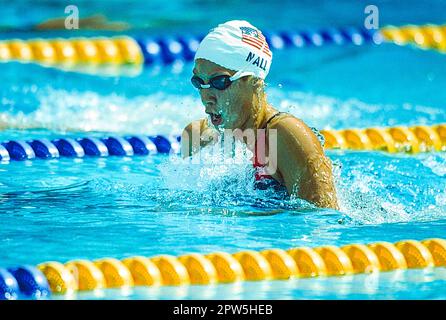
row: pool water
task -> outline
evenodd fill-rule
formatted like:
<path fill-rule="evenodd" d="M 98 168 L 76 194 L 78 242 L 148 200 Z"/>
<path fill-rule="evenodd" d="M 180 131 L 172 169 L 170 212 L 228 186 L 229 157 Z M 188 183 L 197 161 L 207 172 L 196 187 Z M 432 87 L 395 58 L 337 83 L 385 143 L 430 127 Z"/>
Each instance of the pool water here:
<path fill-rule="evenodd" d="M 35 264 L 51 260 L 63 262 L 74 259 L 121 258 L 136 255 L 151 256 L 162 254 L 210 253 L 216 251 L 235 252 L 247 249 L 288 248 L 300 246 L 341 245 L 382 241 L 395 242 L 404 239 L 446 238 L 446 156 L 443 152 L 412 155 L 375 152 L 327 151 L 335 166 L 336 185 L 341 207 L 340 211 L 312 208 L 297 199 L 288 199 L 269 190 L 254 190 L 252 168 L 245 162 L 222 163 L 216 154 L 207 155 L 211 161 L 197 165 L 173 155 L 44 160 L 0 163 L 0 209 L 2 220 L 0 231 L 0 266 Z M 445 56 L 436 52 L 385 44 L 377 45 L 292 49 L 275 52 L 267 88 L 268 100 L 280 110 L 290 112 L 318 129 L 425 124 L 430 125 L 446 122 L 443 104 L 446 98 Z M 61 71 L 32 64 L 0 63 L 0 127 L 7 126 L 0 134 L 0 141 L 19 139 L 142 134 L 178 135 L 188 122 L 205 116 L 197 91 L 190 85 L 191 64 L 147 68 L 138 76 L 108 77 Z M 98 293 L 82 292 L 73 297 L 52 297 L 58 299 L 72 298 L 85 299 L 106 298 L 117 299 L 442 299 L 446 297 L 446 270 L 441 268 L 353 276 L 277 281 L 248 282 L 228 285 L 150 288 L 138 288 L 129 291 L 107 290 Z M 199 2 L 172 2 L 170 20 L 179 22 L 166 31 L 166 23 L 153 26 L 144 24 L 142 17 L 127 11 L 126 17 L 112 17 L 133 22 L 136 29 L 128 33 L 149 32 L 167 33 L 191 26 L 190 31 L 205 32 L 216 23 L 234 18 L 252 18 L 253 24 L 265 29 L 354 24 L 358 5 L 342 2 L 342 16 L 335 15 L 340 10 L 323 1 L 317 15 L 305 4 L 286 4 L 279 10 L 278 4 L 264 3 L 265 10 L 284 11 L 288 6 L 309 14 L 284 16 L 276 27 L 265 14 L 253 18 L 235 3 L 229 2 L 232 7 L 211 18 L 176 10 L 199 6 Z M 427 12 L 412 4 L 399 16 L 399 6 L 382 1 L 383 23 L 418 23 L 439 22 L 438 9 Z M 5 24 L 22 27 L 34 21 L 52 16 L 54 7 L 43 2 L 40 13 L 32 10 L 24 21 L 10 13 Z M 38 38 L 39 32 L 15 30 L 17 34 Z M 19 9 L 25 2 L 7 6 L 9 13 Z M 444 8 L 444 1 L 434 1 L 431 8 Z M 161 12 L 150 21 L 160 21 L 168 13 Z M 105 12 L 117 12 L 111 6 L 105 6 Z M 135 7 L 144 7 L 146 3 L 135 1 Z M 0 35 L 9 39 L 11 30 Z M 243 159 L 248 159 L 248 155 L 237 154 Z"/>

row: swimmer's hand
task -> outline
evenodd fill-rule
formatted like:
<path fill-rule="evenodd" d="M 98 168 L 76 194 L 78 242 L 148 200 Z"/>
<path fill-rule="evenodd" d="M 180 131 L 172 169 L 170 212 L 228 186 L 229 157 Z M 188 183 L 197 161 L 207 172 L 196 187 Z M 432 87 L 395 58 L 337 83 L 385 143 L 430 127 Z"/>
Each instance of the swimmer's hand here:
<path fill-rule="evenodd" d="M 208 127 L 201 133 L 200 137 L 200 141 L 205 144 L 218 142 L 219 138 L 219 134 L 217 130 Z"/>
<path fill-rule="evenodd" d="M 218 142 L 219 138 L 219 133 L 215 128 L 209 127 L 207 123 L 207 119 L 203 119 L 192 122 L 184 128 L 181 139 L 181 150 L 183 158 L 189 157 L 196 153 L 202 148 L 208 145 Z"/>

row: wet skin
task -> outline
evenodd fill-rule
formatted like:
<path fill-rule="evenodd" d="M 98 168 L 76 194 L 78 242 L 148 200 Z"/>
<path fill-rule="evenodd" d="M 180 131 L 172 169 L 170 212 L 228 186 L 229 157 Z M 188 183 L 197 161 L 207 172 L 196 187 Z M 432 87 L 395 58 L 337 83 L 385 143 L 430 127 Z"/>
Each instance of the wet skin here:
<path fill-rule="evenodd" d="M 269 133 L 275 128 L 277 135 L 277 157 L 270 157 L 269 161 L 275 161 L 274 166 L 278 169 L 271 174 L 274 179 L 286 186 L 288 193 L 296 195 L 300 198 L 308 201 L 319 207 L 339 209 L 333 179 L 331 162 L 325 155 L 319 140 L 309 127 L 301 120 L 287 114 L 287 115 L 275 117 L 268 125 L 266 132 L 266 154 L 268 154 Z M 199 89 L 199 93 L 206 112 L 210 117 L 216 119 L 214 115 L 221 115 L 217 129 L 243 130 L 264 128 L 268 119 L 278 112 L 268 102 L 261 86 L 262 82 L 254 81 L 252 77 L 244 77 L 234 81 L 226 90 L 218 90 L 214 88 Z M 187 157 L 198 151 L 192 145 L 192 135 L 201 135 L 200 148 L 218 140 L 218 132 L 208 119 L 202 119 L 191 123 L 184 129 L 182 143 L 182 151 L 183 157 Z M 196 59 L 193 73 L 208 83 L 209 79 L 219 75 L 234 75 L 235 71 L 230 70 L 204 59 Z M 254 152 L 254 145 L 246 144 L 250 150 Z"/>

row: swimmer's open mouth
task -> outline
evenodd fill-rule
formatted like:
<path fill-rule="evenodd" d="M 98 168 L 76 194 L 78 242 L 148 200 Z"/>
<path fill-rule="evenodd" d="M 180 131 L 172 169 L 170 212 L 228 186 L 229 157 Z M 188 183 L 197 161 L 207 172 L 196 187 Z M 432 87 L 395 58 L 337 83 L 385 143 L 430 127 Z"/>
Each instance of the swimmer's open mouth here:
<path fill-rule="evenodd" d="M 210 113 L 209 115 L 211 119 L 211 121 L 214 126 L 218 126 L 222 124 L 223 120 L 222 116 L 219 114 Z"/>

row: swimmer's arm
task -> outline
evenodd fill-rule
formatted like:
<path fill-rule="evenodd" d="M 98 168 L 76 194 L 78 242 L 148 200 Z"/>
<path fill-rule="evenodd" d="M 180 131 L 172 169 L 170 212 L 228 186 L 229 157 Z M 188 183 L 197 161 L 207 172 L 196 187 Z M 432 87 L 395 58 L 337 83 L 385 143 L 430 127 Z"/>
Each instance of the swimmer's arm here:
<path fill-rule="evenodd" d="M 333 179 L 331 161 L 325 155 L 322 147 L 319 141 L 311 129 L 300 120 L 290 117 L 283 119 L 270 129 L 277 128 L 277 167 L 279 172 L 283 178 L 289 194 L 295 194 L 300 198 L 308 201 L 319 207 L 339 209 Z"/>
<path fill-rule="evenodd" d="M 183 129 L 181 140 L 181 151 L 183 158 L 189 157 L 196 153 L 199 149 L 204 147 L 209 144 L 214 143 L 218 140 L 218 135 L 215 129 L 210 128 L 207 123 L 207 119 L 206 118 L 198 120 L 192 122 Z"/>

